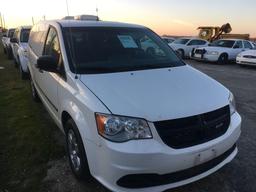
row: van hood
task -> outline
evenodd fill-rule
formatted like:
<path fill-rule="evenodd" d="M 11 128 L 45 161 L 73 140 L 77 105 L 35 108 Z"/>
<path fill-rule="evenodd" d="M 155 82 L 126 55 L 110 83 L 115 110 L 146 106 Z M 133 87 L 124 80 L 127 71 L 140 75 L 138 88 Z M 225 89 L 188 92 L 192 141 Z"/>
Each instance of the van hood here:
<path fill-rule="evenodd" d="M 209 46 L 208 47 L 204 47 L 198 48 L 196 49 L 203 49 L 209 52 L 211 51 L 224 52 L 229 52 L 232 48 L 221 47 Z"/>
<path fill-rule="evenodd" d="M 28 51 L 28 43 L 20 43 L 21 48 L 25 51 Z"/>
<path fill-rule="evenodd" d="M 107 107 L 113 114 L 120 115 L 143 118 L 152 122 L 171 119 L 181 118 L 200 114 L 212 111 L 222 107 L 228 104 L 229 91 L 223 86 L 214 80 L 202 73 L 187 65 L 185 66 L 179 67 L 149 70 L 103 74 L 81 75 L 80 79 Z"/>

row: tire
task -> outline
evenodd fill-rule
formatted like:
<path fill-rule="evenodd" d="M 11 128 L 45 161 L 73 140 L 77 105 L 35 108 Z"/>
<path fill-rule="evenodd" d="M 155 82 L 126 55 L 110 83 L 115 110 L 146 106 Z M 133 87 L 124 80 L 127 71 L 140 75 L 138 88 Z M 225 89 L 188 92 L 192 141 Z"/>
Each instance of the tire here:
<path fill-rule="evenodd" d="M 4 54 L 7 54 L 6 48 L 3 47 L 3 50 Z"/>
<path fill-rule="evenodd" d="M 177 53 L 180 57 L 181 59 L 185 59 L 185 55 L 184 50 L 180 49 L 179 50 L 178 48 Z"/>
<path fill-rule="evenodd" d="M 20 72 L 21 78 L 23 80 L 28 80 L 29 78 L 29 77 L 28 73 L 24 72 L 22 68 L 21 63 L 19 68 Z"/>
<path fill-rule="evenodd" d="M 41 101 L 38 95 L 37 91 L 35 87 L 32 78 L 30 82 L 31 84 L 31 92 L 33 100 L 38 103 Z"/>
<path fill-rule="evenodd" d="M 64 125 L 66 133 L 66 143 L 67 153 L 71 169 L 73 173 L 78 180 L 89 180 L 92 178 L 90 173 L 87 159 L 84 147 L 81 136 L 77 127 L 75 123 L 72 119 L 69 119 Z"/>
<path fill-rule="evenodd" d="M 223 64 L 221 65 L 226 64 L 228 63 L 228 55 L 224 53 L 220 55 L 217 63 L 219 64 Z"/>
<path fill-rule="evenodd" d="M 18 68 L 19 67 L 19 63 L 18 62 L 15 58 L 16 57 L 13 57 L 14 63 L 15 68 Z"/>
<path fill-rule="evenodd" d="M 10 61 L 13 57 L 12 52 L 10 48 L 7 48 L 7 57 Z"/>

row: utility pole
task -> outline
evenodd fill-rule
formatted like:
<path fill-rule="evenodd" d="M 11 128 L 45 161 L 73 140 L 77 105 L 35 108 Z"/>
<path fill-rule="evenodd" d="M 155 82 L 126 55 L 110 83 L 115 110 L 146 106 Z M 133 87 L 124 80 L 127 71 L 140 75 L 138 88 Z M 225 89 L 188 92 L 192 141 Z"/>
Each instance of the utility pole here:
<path fill-rule="evenodd" d="M 69 9 L 68 0 L 66 0 L 66 7 L 68 16 L 67 14 L 68 17 L 69 15 Z"/>
<path fill-rule="evenodd" d="M 97 17 L 99 17 L 98 14 L 98 10 L 99 12 L 98 7 L 96 4 L 96 11 Z"/>
<path fill-rule="evenodd" d="M 6 25 L 4 15 L 2 16 L 3 18 L 3 25 L 4 29 L 6 29 Z"/>
<path fill-rule="evenodd" d="M 0 12 L 0 16 L 1 28 L 3 28 L 2 16 Z"/>
<path fill-rule="evenodd" d="M 34 26 L 34 18 L 32 16 L 32 23 Z"/>

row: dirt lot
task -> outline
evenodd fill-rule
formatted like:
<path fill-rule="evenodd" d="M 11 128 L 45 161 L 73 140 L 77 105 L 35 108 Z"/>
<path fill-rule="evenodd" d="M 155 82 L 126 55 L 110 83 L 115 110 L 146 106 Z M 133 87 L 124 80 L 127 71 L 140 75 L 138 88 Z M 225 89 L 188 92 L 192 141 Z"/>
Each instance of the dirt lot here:
<path fill-rule="evenodd" d="M 21 81 L 12 61 L 7 61 L 1 50 L 0 55 L 0 139 L 0 192 L 15 191 L 34 191 L 67 192 L 71 191 L 78 192 L 103 192 L 107 190 L 95 180 L 88 182 L 77 182 L 71 173 L 64 150 L 64 137 L 50 119 L 47 113 L 41 103 L 33 103 L 30 94 L 29 82 Z M 243 118 L 242 135 L 238 144 L 239 148 L 239 153 L 235 160 L 214 174 L 202 180 L 189 185 L 168 191 L 169 192 L 230 192 L 252 192 L 256 190 L 256 133 L 255 129 L 256 121 L 256 68 L 242 68 L 233 64 L 223 66 L 187 61 L 191 65 L 222 83 L 232 91 L 236 98 L 238 110 Z"/>

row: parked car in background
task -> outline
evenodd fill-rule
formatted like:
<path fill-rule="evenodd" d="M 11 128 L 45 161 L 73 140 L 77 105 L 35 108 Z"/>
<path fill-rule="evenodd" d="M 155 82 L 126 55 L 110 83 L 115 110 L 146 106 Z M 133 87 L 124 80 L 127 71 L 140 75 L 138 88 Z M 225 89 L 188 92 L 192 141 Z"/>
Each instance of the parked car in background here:
<path fill-rule="evenodd" d="M 254 42 L 252 42 L 252 43 L 254 47 L 255 50 L 256 48 L 256 43 Z"/>
<path fill-rule="evenodd" d="M 40 99 L 56 123 L 66 136 L 67 152 L 71 168 L 75 176 L 80 179 L 88 179 L 91 175 L 112 191 L 125 192 L 144 191 L 157 192 L 187 184 L 205 177 L 221 168 L 235 157 L 238 151 L 236 143 L 240 135 L 241 118 L 236 110 L 234 96 L 227 88 L 183 62 L 167 44 L 158 36 L 154 32 L 143 26 L 113 22 L 97 21 L 90 22 L 73 20 L 43 21 L 35 25 L 31 31 L 29 42 L 29 69 L 31 76 L 31 86 L 33 98 L 37 101 Z M 145 49 L 149 45 L 154 50 Z"/>
<path fill-rule="evenodd" d="M 207 47 L 203 47 L 195 49 L 190 57 L 196 60 L 207 61 L 212 62 L 216 62 L 219 64 L 225 64 L 229 62 L 230 61 L 235 61 L 238 54 L 246 50 L 253 49 L 254 47 L 252 43 L 250 41 L 238 39 L 221 39 L 212 43 Z"/>
<path fill-rule="evenodd" d="M 193 49 L 201 47 L 207 46 L 209 42 L 205 40 L 197 38 L 180 38 L 169 44 L 171 48 L 177 52 L 183 59 L 186 58 L 190 57 L 190 55 Z"/>
<path fill-rule="evenodd" d="M 9 29 L 8 29 L 6 33 L 2 38 L 3 49 L 5 54 L 7 54 L 9 60 L 10 59 L 12 58 L 12 51 L 11 47 L 10 40 L 13 36 L 15 29 L 16 28 L 11 28 Z"/>
<path fill-rule="evenodd" d="M 19 68 L 22 80 L 23 79 L 27 79 L 28 77 L 28 68 L 27 64 L 28 60 L 27 55 L 28 47 L 29 33 L 30 35 L 31 26 L 21 26 L 16 29 L 14 33 L 13 38 L 11 38 L 11 43 L 13 55 L 13 58 L 15 63 Z"/>
<path fill-rule="evenodd" d="M 169 44 L 175 41 L 175 38 L 167 37 L 162 37 L 163 40 L 168 44 Z"/>
<path fill-rule="evenodd" d="M 251 50 L 245 51 L 239 54 L 238 55 L 236 59 L 236 63 L 240 65 L 241 66 L 246 65 L 255 66 L 256 68 L 256 50 L 254 49 L 255 50 Z"/>

